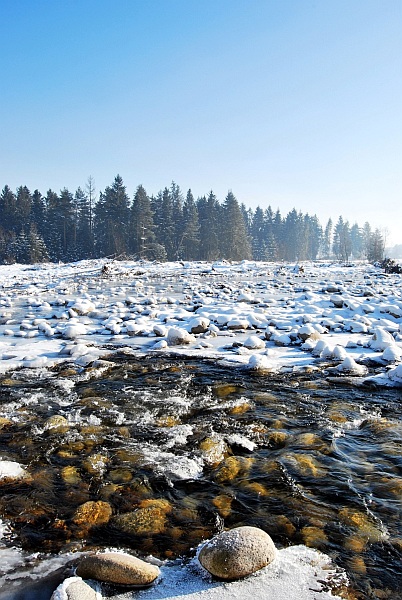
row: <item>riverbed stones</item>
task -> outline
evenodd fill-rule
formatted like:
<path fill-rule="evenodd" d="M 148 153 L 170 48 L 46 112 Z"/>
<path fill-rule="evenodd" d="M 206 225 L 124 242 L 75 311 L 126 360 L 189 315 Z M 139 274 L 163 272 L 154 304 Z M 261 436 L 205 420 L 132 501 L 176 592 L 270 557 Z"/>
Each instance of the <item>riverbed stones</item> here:
<path fill-rule="evenodd" d="M 44 425 L 46 430 L 50 430 L 54 433 L 60 431 L 58 432 L 62 432 L 68 428 L 69 426 L 68 420 L 64 416 L 60 415 L 53 415 L 46 420 Z"/>
<path fill-rule="evenodd" d="M 201 565 L 211 574 L 221 579 L 232 580 L 243 578 L 257 571 L 270 564 L 276 558 L 276 548 L 270 536 L 264 531 L 255 527 L 245 526 L 235 528 L 231 530 L 222 532 L 202 546 L 198 556 Z"/>
<path fill-rule="evenodd" d="M 131 586 L 148 586 L 159 576 L 160 572 L 158 567 L 128 554 L 111 552 L 113 553 L 96 554 L 88 556 L 81 560 L 76 570 L 77 575 L 85 579 L 93 579 L 107 583 Z"/>
<path fill-rule="evenodd" d="M 136 510 L 116 516 L 113 520 L 113 525 L 123 533 L 131 535 L 137 535 L 141 536 L 154 535 L 164 532 L 167 526 L 167 514 L 171 512 L 172 508 L 169 502 L 164 500 L 149 500 L 149 504 L 144 504 Z"/>
<path fill-rule="evenodd" d="M 88 501 L 78 507 L 73 516 L 72 520 L 75 525 L 88 529 L 94 526 L 105 524 L 109 521 L 112 514 L 112 509 L 109 503 L 102 501 Z"/>

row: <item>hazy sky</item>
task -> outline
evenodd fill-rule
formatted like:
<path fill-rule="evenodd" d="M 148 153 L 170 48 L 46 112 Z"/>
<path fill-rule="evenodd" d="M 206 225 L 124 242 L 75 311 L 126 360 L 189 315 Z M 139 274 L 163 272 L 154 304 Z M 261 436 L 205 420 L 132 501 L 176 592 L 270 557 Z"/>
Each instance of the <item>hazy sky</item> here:
<path fill-rule="evenodd" d="M 131 197 L 140 182 L 152 195 L 175 180 L 185 193 L 190 186 L 196 198 L 212 189 L 222 202 L 230 188 L 248 207 L 279 208 L 284 217 L 291 208 L 317 215 L 323 226 L 330 215 L 336 221 L 341 213 L 350 223 L 370 221 L 371 227 L 388 228 L 388 243 L 402 243 L 402 0 L 0 0 L 0 187 L 26 185 L 40 190 L 84 187 L 89 175 L 94 176 L 97 190 L 104 190 L 119 172 Z"/>

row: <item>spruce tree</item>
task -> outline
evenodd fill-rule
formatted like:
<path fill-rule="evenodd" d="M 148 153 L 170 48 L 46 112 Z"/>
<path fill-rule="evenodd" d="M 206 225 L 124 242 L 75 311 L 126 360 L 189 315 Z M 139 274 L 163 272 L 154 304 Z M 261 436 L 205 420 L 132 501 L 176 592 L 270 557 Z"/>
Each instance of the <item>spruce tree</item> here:
<path fill-rule="evenodd" d="M 151 202 L 143 186 L 138 185 L 131 207 L 130 216 L 130 229 L 129 244 L 130 250 L 136 257 L 145 259 L 149 258 L 153 258 L 153 253 L 155 240 L 153 214 L 151 206 Z"/>
<path fill-rule="evenodd" d="M 251 248 L 249 239 L 247 233 L 247 229 L 243 214 L 238 202 L 233 193 L 229 191 L 226 197 L 223 207 L 222 232 L 222 245 L 223 257 L 227 259 L 236 261 L 251 258 Z"/>
<path fill-rule="evenodd" d="M 182 250 L 182 258 L 185 260 L 193 260 L 198 259 L 199 256 L 200 228 L 197 208 L 191 189 L 189 189 L 186 196 L 183 207 L 183 231 L 181 244 Z"/>
<path fill-rule="evenodd" d="M 95 208 L 95 216 L 94 227 L 96 240 L 97 252 L 99 256 L 123 256 L 128 252 L 129 210 L 129 201 L 123 181 L 119 174 L 117 175 L 112 185 L 106 188 L 104 193 L 101 193 L 100 198 Z"/>

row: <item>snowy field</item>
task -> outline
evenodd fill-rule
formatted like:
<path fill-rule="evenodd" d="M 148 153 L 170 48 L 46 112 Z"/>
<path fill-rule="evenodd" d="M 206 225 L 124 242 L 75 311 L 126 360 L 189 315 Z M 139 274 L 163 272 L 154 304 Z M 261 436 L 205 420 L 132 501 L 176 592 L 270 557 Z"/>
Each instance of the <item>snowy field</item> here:
<path fill-rule="evenodd" d="M 237 263 L 156 263 L 120 262 L 100 260 L 58 265 L 51 264 L 34 266 L 17 265 L 0 267 L 0 374 L 18 368 L 45 368 L 64 361 L 84 367 L 114 350 L 125 348 L 128 353 L 171 352 L 198 357 L 214 357 L 226 364 L 243 365 L 265 372 L 272 371 L 328 368 L 333 375 L 357 376 L 362 380 L 374 377 L 378 385 L 402 385 L 402 279 L 400 275 L 386 275 L 370 265 L 349 266 L 305 264 L 301 272 L 300 267 L 247 262 Z"/>
<path fill-rule="evenodd" d="M 333 264 L 276 265 L 271 263 L 146 263 L 99 260 L 67 264 L 0 266 L 0 373 L 3 381 L 12 377 L 15 370 L 45 370 L 57 364 L 67 363 L 83 373 L 89 368 L 102 369 L 113 352 L 144 356 L 150 353 L 171 353 L 188 356 L 213 358 L 225 365 L 252 369 L 266 377 L 271 373 L 320 372 L 327 377 L 343 378 L 350 385 L 402 386 L 402 276 L 386 274 L 369 265 L 344 266 Z M 162 582 L 149 590 L 116 596 L 120 598 L 174 598 L 222 600 L 229 598 L 315 599 L 333 597 L 322 583 L 334 576 L 326 556 L 302 545 L 280 550 L 277 562 L 244 581 L 227 584 L 213 582 L 183 565 L 162 567 Z M 3 575 L 30 562 L 19 550 L 0 548 Z M 20 476 L 21 465 L 4 460 L 0 457 L 0 477 Z M 41 598 L 41 593 L 22 595 L 4 590 L 5 579 L 0 577 L 0 599 Z M 59 566 L 57 561 L 28 570 L 34 580 Z"/>

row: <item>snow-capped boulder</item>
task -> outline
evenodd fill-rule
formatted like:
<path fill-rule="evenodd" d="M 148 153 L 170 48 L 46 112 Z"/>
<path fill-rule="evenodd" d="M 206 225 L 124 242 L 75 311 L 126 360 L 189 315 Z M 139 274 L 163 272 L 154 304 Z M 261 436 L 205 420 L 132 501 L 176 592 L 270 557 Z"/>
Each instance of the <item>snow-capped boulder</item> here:
<path fill-rule="evenodd" d="M 200 316 L 194 318 L 190 320 L 189 325 L 189 331 L 193 334 L 199 334 L 204 333 L 207 331 L 210 324 L 210 320 L 209 319 L 205 317 Z"/>
<path fill-rule="evenodd" d="M 390 380 L 399 386 L 402 386 L 402 364 L 401 364 L 396 367 L 388 371 L 387 376 Z"/>
<path fill-rule="evenodd" d="M 167 335 L 168 331 L 167 327 L 164 327 L 166 326 L 160 324 L 156 324 L 153 328 L 153 332 L 156 336 L 160 337 L 164 337 Z"/>
<path fill-rule="evenodd" d="M 248 364 L 248 368 L 255 371 L 267 372 L 271 372 L 277 369 L 274 365 L 265 354 L 254 354 L 250 356 Z"/>
<path fill-rule="evenodd" d="M 66 579 L 59 585 L 53 593 L 50 600 L 102 600 L 102 596 L 98 588 L 99 584 L 86 582 L 80 577 L 73 576 Z"/>
<path fill-rule="evenodd" d="M 383 360 L 388 363 L 395 363 L 400 361 L 402 356 L 402 350 L 400 347 L 395 344 L 388 346 L 383 352 L 381 356 L 382 360 Z"/>
<path fill-rule="evenodd" d="M 77 324 L 68 325 L 65 327 L 62 334 L 64 339 L 75 339 L 83 335 L 87 334 L 87 330 L 86 326 L 80 323 L 75 323 Z"/>
<path fill-rule="evenodd" d="M 358 365 L 352 357 L 348 356 L 343 360 L 341 364 L 338 365 L 337 370 L 342 373 L 346 373 L 350 375 L 354 375 L 359 376 L 365 375 L 367 372 L 367 368 L 363 365 Z"/>
<path fill-rule="evenodd" d="M 167 342 L 169 346 L 188 344 L 195 342 L 195 337 L 184 329 L 180 328 L 169 328 L 167 336 Z"/>
<path fill-rule="evenodd" d="M 243 346 L 246 348 L 251 350 L 256 349 L 261 349 L 265 348 L 265 343 L 263 340 L 256 336 L 249 336 L 245 341 L 244 339 Z"/>
<path fill-rule="evenodd" d="M 235 528 L 231 530 L 222 532 L 203 545 L 199 553 L 198 558 L 202 566 L 214 576 L 227 580 L 233 580 L 248 576 L 271 563 L 276 557 L 276 548 L 270 536 L 264 531 L 255 527 L 245 526 Z"/>
<path fill-rule="evenodd" d="M 391 334 L 382 327 L 378 327 L 374 329 L 372 338 L 369 342 L 369 347 L 373 350 L 380 351 L 384 351 L 387 347 L 395 344 L 395 341 Z"/>

